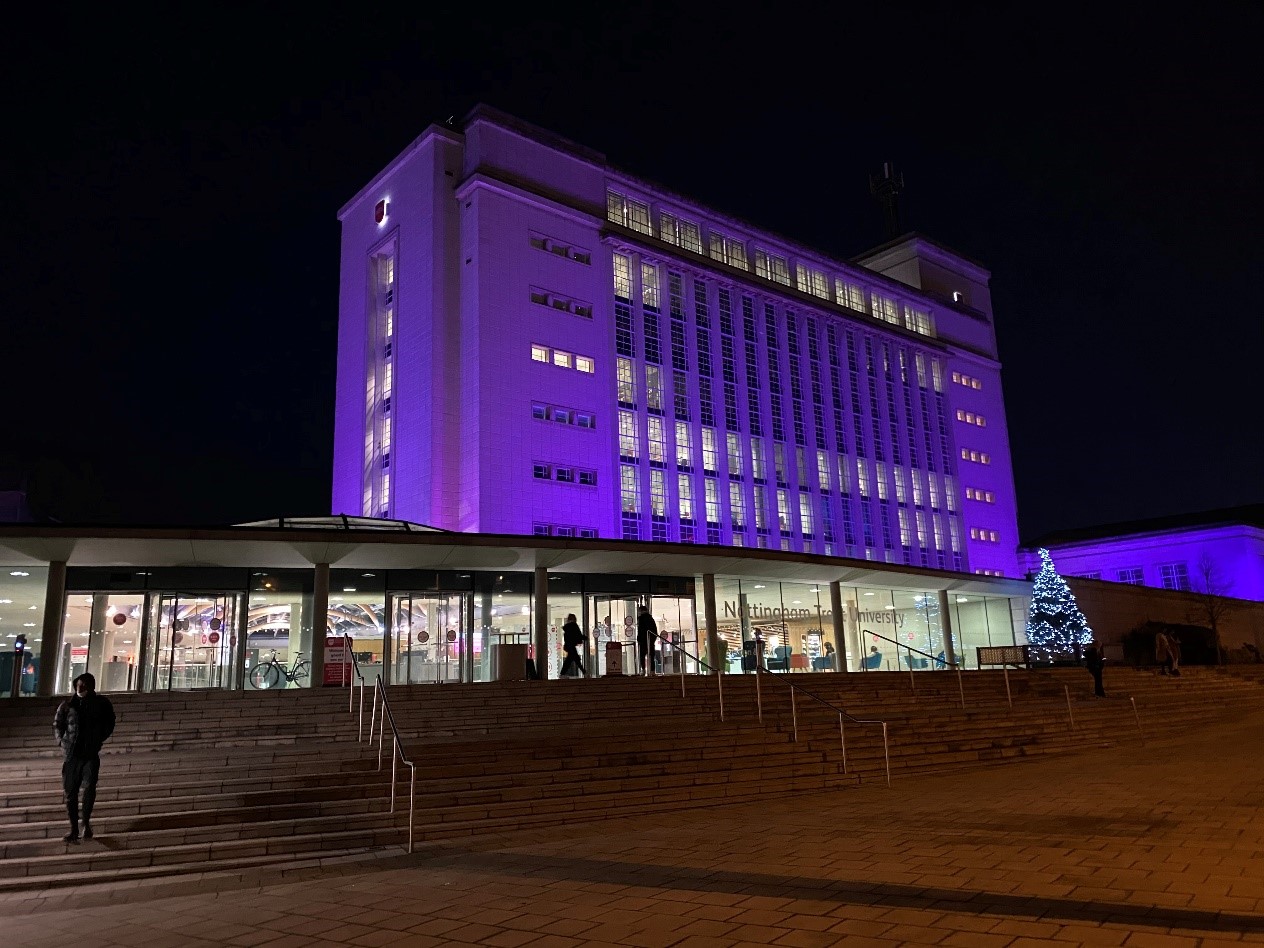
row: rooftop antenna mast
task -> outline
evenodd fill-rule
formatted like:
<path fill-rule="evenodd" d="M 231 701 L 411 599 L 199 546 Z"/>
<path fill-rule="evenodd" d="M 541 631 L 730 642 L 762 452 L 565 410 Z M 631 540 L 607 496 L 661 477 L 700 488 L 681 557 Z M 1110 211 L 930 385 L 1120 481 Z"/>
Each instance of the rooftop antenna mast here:
<path fill-rule="evenodd" d="M 899 236 L 901 232 L 899 220 L 898 199 L 899 195 L 904 189 L 903 174 L 895 171 L 893 163 L 885 161 L 881 177 L 870 175 L 870 192 L 885 209 L 886 238 L 891 240 Z"/>

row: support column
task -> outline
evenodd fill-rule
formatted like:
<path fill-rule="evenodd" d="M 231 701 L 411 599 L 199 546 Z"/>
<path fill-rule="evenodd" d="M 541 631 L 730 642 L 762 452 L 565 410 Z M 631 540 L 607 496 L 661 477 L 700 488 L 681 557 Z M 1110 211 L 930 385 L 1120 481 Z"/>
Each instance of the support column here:
<path fill-rule="evenodd" d="M 833 632 L 836 655 L 837 670 L 845 672 L 849 671 L 841 586 L 839 582 L 830 582 L 830 594 Z"/>
<path fill-rule="evenodd" d="M 543 567 L 535 568 L 534 595 L 534 648 L 536 668 L 541 680 L 548 680 L 548 576 L 547 569 Z"/>
<path fill-rule="evenodd" d="M 957 662 L 953 638 L 953 628 L 949 606 L 949 599 L 947 591 L 941 589 L 938 593 L 938 599 L 941 621 L 941 625 L 945 642 L 945 658 L 950 666 Z"/>
<path fill-rule="evenodd" d="M 66 580 L 66 561 L 52 561 L 49 565 L 43 616 L 43 624 L 39 657 L 40 661 L 37 692 L 41 696 L 50 696 L 56 693 L 58 667 L 63 645 L 63 635 L 65 612 Z"/>
<path fill-rule="evenodd" d="M 328 629 L 329 586 L 330 568 L 328 563 L 317 563 L 314 567 L 314 580 L 312 602 L 311 680 L 311 687 L 318 688 L 323 687 L 324 677 L 324 657 L 325 639 Z"/>
<path fill-rule="evenodd" d="M 721 660 L 722 653 L 718 628 L 717 612 L 715 594 L 715 579 L 714 574 L 703 574 L 704 615 L 708 662 L 713 668 L 715 674 L 723 674 L 726 670 L 726 662 Z"/>

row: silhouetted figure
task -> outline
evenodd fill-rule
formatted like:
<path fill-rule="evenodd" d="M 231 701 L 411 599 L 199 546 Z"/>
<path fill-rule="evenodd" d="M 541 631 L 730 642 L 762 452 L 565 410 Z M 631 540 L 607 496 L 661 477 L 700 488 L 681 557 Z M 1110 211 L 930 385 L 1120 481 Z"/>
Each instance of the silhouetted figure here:
<path fill-rule="evenodd" d="M 1104 657 L 1101 646 L 1095 641 L 1089 644 L 1085 654 L 1085 666 L 1093 677 L 1094 683 L 1094 695 L 1100 697 L 1105 697 L 1103 678 Z"/>
<path fill-rule="evenodd" d="M 79 796 L 81 788 L 83 793 L 83 839 L 92 838 L 91 814 L 95 800 L 100 764 L 99 754 L 102 746 L 111 735 L 115 726 L 115 714 L 110 700 L 96 693 L 96 679 L 91 673 L 83 673 L 73 680 L 75 695 L 60 704 L 55 715 L 54 727 L 55 737 L 65 753 L 62 771 L 64 797 L 71 831 L 62 839 L 69 843 L 78 843 L 80 839 L 79 820 Z"/>
<path fill-rule="evenodd" d="M 646 606 L 638 606 L 637 637 L 638 666 L 647 676 L 655 672 L 654 656 L 657 650 L 657 643 L 658 631 L 656 623 Z"/>
<path fill-rule="evenodd" d="M 584 639 L 584 635 L 573 614 L 568 614 L 563 629 L 563 645 L 565 657 L 560 673 L 560 677 L 579 676 L 586 676 L 578 650 Z"/>

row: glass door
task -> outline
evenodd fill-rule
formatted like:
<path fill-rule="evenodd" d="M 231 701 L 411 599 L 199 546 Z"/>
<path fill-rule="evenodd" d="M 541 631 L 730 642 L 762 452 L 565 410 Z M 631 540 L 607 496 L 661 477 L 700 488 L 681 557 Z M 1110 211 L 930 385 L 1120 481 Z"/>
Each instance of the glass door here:
<path fill-rule="evenodd" d="M 651 596 L 650 611 L 654 617 L 662 643 L 660 661 L 664 674 L 679 674 L 683 670 L 685 674 L 698 674 L 700 669 L 698 660 L 702 654 L 697 631 L 695 605 L 693 597 L 661 596 Z"/>
<path fill-rule="evenodd" d="M 471 673 L 463 670 L 472 668 L 477 658 L 470 653 L 476 644 L 467 633 L 467 595 L 459 593 L 424 592 L 420 593 L 395 593 L 392 597 L 392 642 L 393 658 L 391 682 L 395 684 L 412 684 L 432 682 L 458 682 Z"/>
<path fill-rule="evenodd" d="M 58 667 L 57 688 L 59 693 L 70 692 L 73 678 L 88 671 L 96 678 L 98 691 L 117 693 L 139 689 L 139 663 L 147 616 L 144 593 L 71 592 L 66 597 L 64 644 Z"/>
<path fill-rule="evenodd" d="M 150 622 L 153 632 L 145 666 L 144 689 L 155 691 L 202 689 L 232 689 L 239 673 L 233 661 L 242 596 L 234 593 L 162 593 L 152 596 Z"/>
<path fill-rule="evenodd" d="M 600 675 L 621 673 L 626 675 L 637 674 L 636 635 L 637 608 L 643 601 L 642 597 L 628 596 L 592 595 L 589 599 L 592 612 L 592 638 L 596 656 L 596 673 Z M 620 654 L 621 672 L 612 672 L 612 653 Z"/>

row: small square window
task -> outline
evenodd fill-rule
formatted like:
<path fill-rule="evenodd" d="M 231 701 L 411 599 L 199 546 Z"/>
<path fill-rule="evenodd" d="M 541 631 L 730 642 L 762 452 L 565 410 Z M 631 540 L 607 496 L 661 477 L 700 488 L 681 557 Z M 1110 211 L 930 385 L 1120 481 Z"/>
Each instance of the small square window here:
<path fill-rule="evenodd" d="M 570 424 L 572 414 L 569 409 L 561 408 L 555 408 L 552 413 L 552 417 L 555 422 L 566 424 Z"/>
<path fill-rule="evenodd" d="M 578 427 L 589 429 L 595 428 L 595 419 L 591 414 L 585 413 L 575 413 L 574 422 Z"/>
<path fill-rule="evenodd" d="M 578 371 L 590 374 L 594 372 L 594 363 L 592 359 L 587 357 L 579 356 L 576 359 L 576 367 Z"/>
<path fill-rule="evenodd" d="M 571 526 L 558 526 L 555 530 L 555 535 L 559 537 L 571 537 L 575 536 L 575 528 Z"/>
<path fill-rule="evenodd" d="M 538 304 L 548 304 L 549 300 L 549 294 L 545 291 L 538 288 L 532 287 L 529 294 L 531 302 Z"/>
<path fill-rule="evenodd" d="M 545 347 L 536 345 L 532 345 L 531 350 L 531 357 L 533 361 L 548 363 L 549 359 L 549 350 Z"/>
<path fill-rule="evenodd" d="M 579 473 L 579 484 L 587 486 L 595 486 L 597 481 L 597 475 L 595 471 L 587 470 L 581 470 Z"/>
<path fill-rule="evenodd" d="M 597 535 L 597 530 L 590 528 L 581 528 L 578 535 L 582 538 L 595 538 Z"/>
<path fill-rule="evenodd" d="M 571 255 L 571 259 L 579 263 L 586 265 L 590 264 L 591 260 L 591 255 L 587 252 L 575 250 L 572 250 Z"/>
<path fill-rule="evenodd" d="M 547 420 L 548 416 L 548 408 L 545 404 L 533 403 L 532 406 L 532 414 L 533 418 L 541 420 Z"/>
<path fill-rule="evenodd" d="M 554 349 L 553 356 L 553 364 L 560 367 L 571 368 L 573 357 L 571 353 Z"/>
<path fill-rule="evenodd" d="M 559 467 L 555 469 L 555 478 L 560 482 L 573 483 L 575 478 L 574 469 L 563 467 Z"/>
<path fill-rule="evenodd" d="M 549 524 L 541 523 L 533 523 L 533 535 L 540 536 L 549 536 L 551 529 Z"/>
<path fill-rule="evenodd" d="M 533 465 L 533 476 L 537 479 L 550 479 L 551 473 L 550 465 L 537 463 Z"/>

